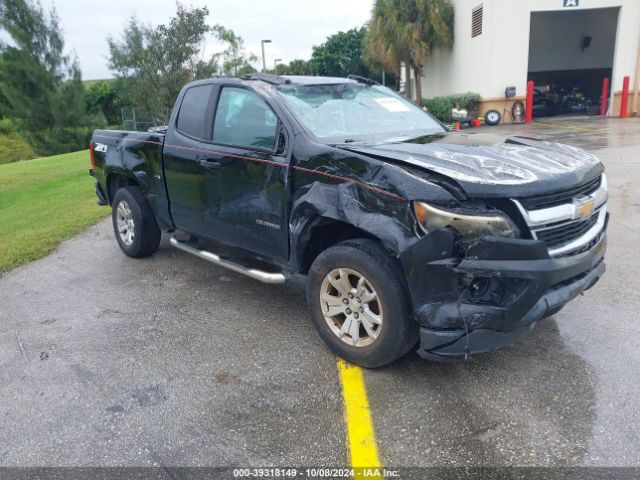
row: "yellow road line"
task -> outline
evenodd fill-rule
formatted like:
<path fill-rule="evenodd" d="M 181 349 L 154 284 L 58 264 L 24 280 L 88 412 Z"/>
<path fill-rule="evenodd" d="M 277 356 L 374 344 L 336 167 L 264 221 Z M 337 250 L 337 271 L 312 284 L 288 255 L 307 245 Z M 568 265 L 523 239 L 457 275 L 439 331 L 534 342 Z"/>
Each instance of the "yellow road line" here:
<path fill-rule="evenodd" d="M 370 410 L 362 371 L 360 367 L 350 364 L 340 358 L 337 363 L 341 381 L 345 410 L 344 415 L 347 428 L 347 436 L 351 465 L 355 470 L 355 478 L 364 478 L 362 468 L 376 469 L 381 468 Z"/>
<path fill-rule="evenodd" d="M 609 128 L 604 128 L 598 129 L 579 127 L 575 127 L 559 124 L 544 122 L 533 122 L 534 125 L 537 125 L 550 128 L 562 128 L 572 130 L 583 131 L 596 132 L 600 132 L 609 130 Z"/>

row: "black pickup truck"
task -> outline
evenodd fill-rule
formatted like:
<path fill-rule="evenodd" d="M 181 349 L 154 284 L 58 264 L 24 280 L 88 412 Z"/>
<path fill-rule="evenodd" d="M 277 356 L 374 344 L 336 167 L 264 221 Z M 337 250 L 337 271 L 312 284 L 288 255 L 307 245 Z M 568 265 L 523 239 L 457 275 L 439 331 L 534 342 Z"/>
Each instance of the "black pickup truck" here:
<path fill-rule="evenodd" d="M 456 361 L 515 342 L 543 319 L 556 313 L 569 301 L 595 284 L 604 272 L 607 213 L 607 184 L 602 165 L 592 154 L 570 146 L 521 137 L 452 132 L 408 100 L 386 88 L 362 78 L 282 77 L 255 74 L 242 78 L 217 78 L 189 83 L 180 92 L 167 127 L 149 133 L 95 130 L 91 144 L 91 174 L 95 176 L 98 203 L 111 206 L 115 236 L 123 252 L 132 258 L 150 255 L 158 249 L 162 232 L 175 232 L 169 241 L 174 247 L 263 282 L 280 284 L 293 275 L 307 275 L 307 301 L 315 327 L 333 352 L 354 363 L 373 368 L 390 363 L 417 345 L 422 358 Z"/>

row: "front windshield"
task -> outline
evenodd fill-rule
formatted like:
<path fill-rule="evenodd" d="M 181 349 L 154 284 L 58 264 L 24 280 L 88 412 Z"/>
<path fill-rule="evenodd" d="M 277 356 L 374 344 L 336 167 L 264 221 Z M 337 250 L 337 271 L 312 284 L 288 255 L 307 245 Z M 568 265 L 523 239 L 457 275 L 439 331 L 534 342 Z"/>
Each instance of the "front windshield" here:
<path fill-rule="evenodd" d="M 341 143 L 364 140 L 381 141 L 396 137 L 411 138 L 444 131 L 443 127 L 434 119 L 411 102 L 387 88 L 376 85 L 367 85 L 356 83 L 318 85 L 283 85 L 278 88 L 278 92 L 302 124 L 317 138 L 328 143 Z"/>

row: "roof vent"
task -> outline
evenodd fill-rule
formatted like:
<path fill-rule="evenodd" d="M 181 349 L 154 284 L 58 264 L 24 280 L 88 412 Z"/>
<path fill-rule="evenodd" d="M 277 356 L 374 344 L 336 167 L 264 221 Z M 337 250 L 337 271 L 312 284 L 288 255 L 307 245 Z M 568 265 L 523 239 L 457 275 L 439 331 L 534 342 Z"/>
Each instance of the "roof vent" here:
<path fill-rule="evenodd" d="M 483 13 L 483 6 L 482 4 L 472 9 L 472 22 L 471 37 L 473 38 L 482 35 Z"/>

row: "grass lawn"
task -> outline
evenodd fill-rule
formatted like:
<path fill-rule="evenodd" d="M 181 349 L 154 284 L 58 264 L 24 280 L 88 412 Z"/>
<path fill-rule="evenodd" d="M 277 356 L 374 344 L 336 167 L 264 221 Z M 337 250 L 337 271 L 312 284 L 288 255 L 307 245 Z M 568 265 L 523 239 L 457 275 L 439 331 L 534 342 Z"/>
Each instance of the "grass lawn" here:
<path fill-rule="evenodd" d="M 97 206 L 93 180 L 88 174 L 89 164 L 88 150 L 50 157 L 0 165 L 0 223 L 3 227 L 0 231 L 0 272 L 7 271 L 29 261 L 43 257 L 55 248 L 59 243 L 93 224 L 110 213 L 109 208 Z"/>

